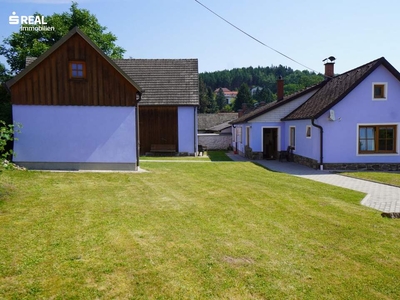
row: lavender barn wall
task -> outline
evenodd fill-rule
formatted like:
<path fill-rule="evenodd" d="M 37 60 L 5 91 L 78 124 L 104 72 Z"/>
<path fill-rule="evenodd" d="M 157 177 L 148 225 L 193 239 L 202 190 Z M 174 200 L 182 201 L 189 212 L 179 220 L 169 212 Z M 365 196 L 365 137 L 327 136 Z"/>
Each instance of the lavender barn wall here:
<path fill-rule="evenodd" d="M 178 107 L 178 152 L 182 153 L 195 154 L 197 151 L 197 108 L 188 106 L 189 107 Z"/>
<path fill-rule="evenodd" d="M 16 154 L 13 161 L 33 163 L 37 162 L 56 163 L 90 163 L 105 164 L 109 163 L 135 165 L 137 164 L 136 151 L 136 134 L 135 107 L 110 107 L 88 106 L 63 106 L 13 105 L 13 121 L 22 123 L 23 128 L 17 136 L 19 140 L 15 142 L 14 147 Z"/>

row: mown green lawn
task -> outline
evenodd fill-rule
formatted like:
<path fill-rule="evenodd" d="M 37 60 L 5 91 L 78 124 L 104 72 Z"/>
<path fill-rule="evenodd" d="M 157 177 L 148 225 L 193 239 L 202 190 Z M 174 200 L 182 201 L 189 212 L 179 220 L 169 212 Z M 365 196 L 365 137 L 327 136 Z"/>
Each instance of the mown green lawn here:
<path fill-rule="evenodd" d="M 376 182 L 381 183 L 392 185 L 400 187 L 400 173 L 388 172 L 343 172 L 345 173 L 340 173 L 343 175 L 356 178 L 368 180 Z"/>
<path fill-rule="evenodd" d="M 396 299 L 400 293 L 400 261 L 399 220 L 382 218 L 378 212 L 359 205 L 363 194 L 266 170 L 249 162 L 207 163 L 141 163 L 148 173 L 64 173 L 3 171 L 0 175 L 0 299 Z"/>
<path fill-rule="evenodd" d="M 215 150 L 217 151 L 209 151 L 204 153 L 204 155 L 200 156 L 160 156 L 144 156 L 140 157 L 140 161 L 164 160 L 173 161 L 177 160 L 180 161 L 231 161 L 231 160 L 225 153 L 225 151 L 219 151 Z"/>

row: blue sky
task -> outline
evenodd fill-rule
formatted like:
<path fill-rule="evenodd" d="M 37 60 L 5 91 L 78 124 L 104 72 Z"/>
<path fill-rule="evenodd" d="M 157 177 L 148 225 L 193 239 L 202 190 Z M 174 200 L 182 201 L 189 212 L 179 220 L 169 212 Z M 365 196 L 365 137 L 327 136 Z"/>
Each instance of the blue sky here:
<path fill-rule="evenodd" d="M 343 0 L 327 1 L 305 0 L 272 1 L 264 0 L 198 0 L 205 5 L 261 41 L 318 72 L 323 72 L 323 59 L 332 55 L 336 57 L 335 73 L 341 73 L 383 56 L 396 68 L 400 70 L 400 42 L 399 38 L 400 18 L 400 0 L 362 1 Z M 193 0 L 81 0 L 78 7 L 87 9 L 98 18 L 99 22 L 118 37 L 117 44 L 126 49 L 125 58 L 199 58 L 199 72 L 220 70 L 253 66 L 283 65 L 302 70 L 305 68 L 261 45 L 216 17 Z M 18 26 L 8 24 L 8 18 L 13 11 L 20 15 L 31 15 L 36 12 L 46 15 L 68 11 L 72 1 L 58 0 L 0 0 L 0 40 L 19 30 Z M 5 63 L 5 57 L 0 57 L 0 62 Z"/>

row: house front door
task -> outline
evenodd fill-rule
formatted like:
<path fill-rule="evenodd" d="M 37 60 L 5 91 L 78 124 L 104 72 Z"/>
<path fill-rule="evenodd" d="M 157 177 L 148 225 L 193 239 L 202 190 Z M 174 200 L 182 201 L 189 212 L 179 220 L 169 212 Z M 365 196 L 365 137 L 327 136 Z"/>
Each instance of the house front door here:
<path fill-rule="evenodd" d="M 277 159 L 278 155 L 278 128 L 264 128 L 263 131 L 263 157 L 266 159 Z"/>

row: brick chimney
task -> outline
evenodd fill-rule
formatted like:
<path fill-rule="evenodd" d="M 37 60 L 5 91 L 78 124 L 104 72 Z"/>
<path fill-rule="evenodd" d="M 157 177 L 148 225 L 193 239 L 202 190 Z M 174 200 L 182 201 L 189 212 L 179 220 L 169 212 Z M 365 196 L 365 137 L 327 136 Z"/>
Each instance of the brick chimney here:
<path fill-rule="evenodd" d="M 284 81 L 282 77 L 283 76 L 279 76 L 278 80 L 277 81 L 277 100 L 279 101 L 283 99 L 284 95 Z"/>
<path fill-rule="evenodd" d="M 325 74 L 323 74 L 327 77 L 334 77 L 334 62 L 328 62 L 326 63 L 325 64 Z"/>

